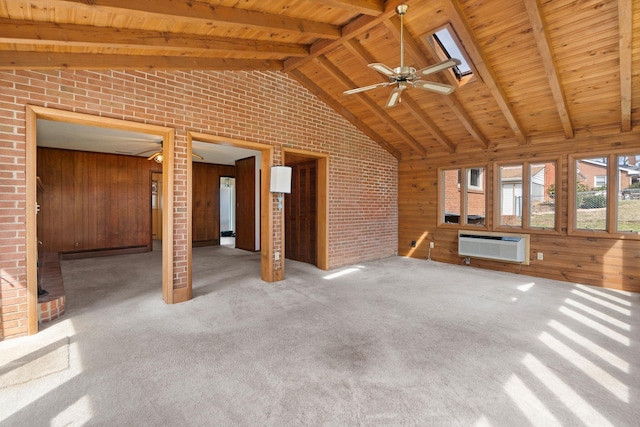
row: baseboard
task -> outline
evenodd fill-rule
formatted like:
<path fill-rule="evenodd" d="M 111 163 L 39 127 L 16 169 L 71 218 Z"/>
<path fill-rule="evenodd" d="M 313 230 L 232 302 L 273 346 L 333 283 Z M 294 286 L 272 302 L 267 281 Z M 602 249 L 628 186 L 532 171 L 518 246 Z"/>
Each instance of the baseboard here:
<path fill-rule="evenodd" d="M 194 241 L 192 243 L 192 247 L 199 247 L 212 246 L 216 246 L 220 245 L 220 240 L 218 239 L 210 239 L 212 240 L 208 240 Z"/>
<path fill-rule="evenodd" d="M 151 249 L 150 245 L 145 245 L 141 246 L 133 246 L 117 248 L 108 248 L 61 252 L 60 255 L 60 259 L 69 260 L 87 258 L 108 256 L 149 252 Z"/>

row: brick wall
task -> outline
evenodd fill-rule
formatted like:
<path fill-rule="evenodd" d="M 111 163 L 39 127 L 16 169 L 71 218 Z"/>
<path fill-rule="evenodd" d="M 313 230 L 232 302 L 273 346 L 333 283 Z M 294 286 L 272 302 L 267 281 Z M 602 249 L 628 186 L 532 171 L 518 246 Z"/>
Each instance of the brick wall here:
<path fill-rule="evenodd" d="M 397 246 L 397 160 L 390 155 L 285 74 L 274 72 L 169 72 L 3 71 L 0 75 L 0 290 L 0 338 L 25 334 L 27 330 L 26 304 L 25 215 L 26 200 L 25 175 L 25 105 L 28 104 L 175 128 L 174 245 L 174 288 L 186 285 L 186 152 L 187 131 L 195 131 L 233 138 L 330 154 L 329 212 L 329 264 L 331 268 L 396 254 Z M 278 225 L 274 229 L 274 250 L 281 250 L 282 229 Z M 275 149 L 274 163 L 281 164 L 280 151 Z"/>

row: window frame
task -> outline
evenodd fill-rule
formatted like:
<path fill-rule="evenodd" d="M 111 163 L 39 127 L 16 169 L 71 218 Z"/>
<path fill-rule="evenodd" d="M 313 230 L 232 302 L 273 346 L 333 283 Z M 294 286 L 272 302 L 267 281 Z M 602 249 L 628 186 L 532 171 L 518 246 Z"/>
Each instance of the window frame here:
<path fill-rule="evenodd" d="M 438 199 L 437 208 L 438 215 L 437 222 L 438 227 L 458 229 L 464 227 L 472 227 L 476 230 L 483 230 L 488 231 L 490 227 L 491 216 L 486 214 L 489 212 L 490 201 L 492 196 L 490 181 L 491 178 L 489 165 L 485 164 L 474 164 L 474 165 L 450 167 L 439 167 L 437 170 L 438 175 L 437 182 Z M 460 200 L 460 219 L 458 223 L 449 223 L 445 222 L 445 198 L 446 192 L 444 175 L 446 171 L 451 171 L 453 170 L 459 171 L 459 176 L 458 189 Z M 468 197 L 469 193 L 484 193 L 484 224 L 472 224 L 468 223 Z M 483 177 L 483 186 L 478 188 L 474 187 L 470 188 L 469 182 L 470 174 L 467 172 L 473 169 L 484 169 L 480 176 Z M 464 175 L 466 179 L 460 179 Z"/>
<path fill-rule="evenodd" d="M 493 222 L 495 231 L 514 232 L 515 229 L 518 233 L 524 231 L 531 234 L 549 234 L 558 235 L 561 233 L 560 220 L 560 205 L 557 200 L 562 200 L 561 172 L 560 168 L 562 163 L 559 157 L 546 158 L 536 159 L 532 161 L 521 161 L 507 160 L 494 162 L 493 181 L 494 194 L 493 205 Z M 545 163 L 555 163 L 555 179 L 553 183 L 555 188 L 555 194 L 554 227 L 531 227 L 531 166 Z M 511 166 L 522 166 L 522 216 L 521 225 L 513 226 L 501 224 L 501 205 L 502 201 L 500 168 Z"/>
<path fill-rule="evenodd" d="M 629 149 L 609 153 L 573 154 L 568 156 L 568 188 L 569 192 L 568 197 L 568 223 L 567 232 L 569 236 L 584 237 L 593 237 L 619 239 L 627 239 L 640 240 L 640 232 L 622 231 L 618 231 L 618 210 L 619 200 L 618 195 L 620 187 L 618 172 L 619 167 L 618 162 L 618 157 L 629 153 Z M 592 158 L 607 158 L 607 187 L 606 198 L 607 202 L 606 213 L 606 230 L 594 230 L 577 228 L 576 194 L 577 176 L 577 169 L 576 165 L 577 161 Z"/>
<path fill-rule="evenodd" d="M 454 70 L 450 68 L 444 71 L 448 75 L 451 82 L 455 82 L 458 87 L 461 87 L 476 80 L 477 71 L 469 55 L 466 51 L 452 24 L 449 22 L 432 30 L 420 37 L 433 55 L 441 61 L 449 59 L 448 52 L 442 46 L 440 41 L 434 36 L 438 31 L 447 30 L 447 31 L 460 52 L 471 71 L 458 77 Z"/>

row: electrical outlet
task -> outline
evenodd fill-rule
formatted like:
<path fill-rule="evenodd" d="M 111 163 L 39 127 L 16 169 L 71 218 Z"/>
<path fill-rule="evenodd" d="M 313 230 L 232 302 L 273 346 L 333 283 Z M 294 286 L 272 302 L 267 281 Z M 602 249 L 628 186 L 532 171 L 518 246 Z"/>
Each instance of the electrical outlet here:
<path fill-rule="evenodd" d="M 416 241 L 414 240 L 412 240 L 411 245 L 411 247 L 416 247 Z"/>
<path fill-rule="evenodd" d="M 429 246 L 432 250 L 435 246 L 435 242 L 431 241 L 430 240 Z"/>
<path fill-rule="evenodd" d="M 274 254 L 274 258 L 275 260 L 279 260 L 280 258 L 280 252 L 276 251 Z"/>
<path fill-rule="evenodd" d="M 537 260 L 543 260 L 544 258 L 543 254 L 542 252 L 538 252 L 537 255 Z"/>

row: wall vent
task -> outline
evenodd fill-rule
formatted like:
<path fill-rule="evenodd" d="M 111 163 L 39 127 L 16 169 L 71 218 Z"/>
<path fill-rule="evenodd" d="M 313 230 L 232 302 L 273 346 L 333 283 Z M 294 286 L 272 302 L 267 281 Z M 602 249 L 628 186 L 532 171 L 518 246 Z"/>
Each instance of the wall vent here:
<path fill-rule="evenodd" d="M 460 256 L 495 260 L 527 264 L 529 264 L 529 259 L 527 255 L 529 251 L 529 235 L 523 234 L 483 232 L 464 230 L 459 230 L 458 235 L 458 253 Z"/>

